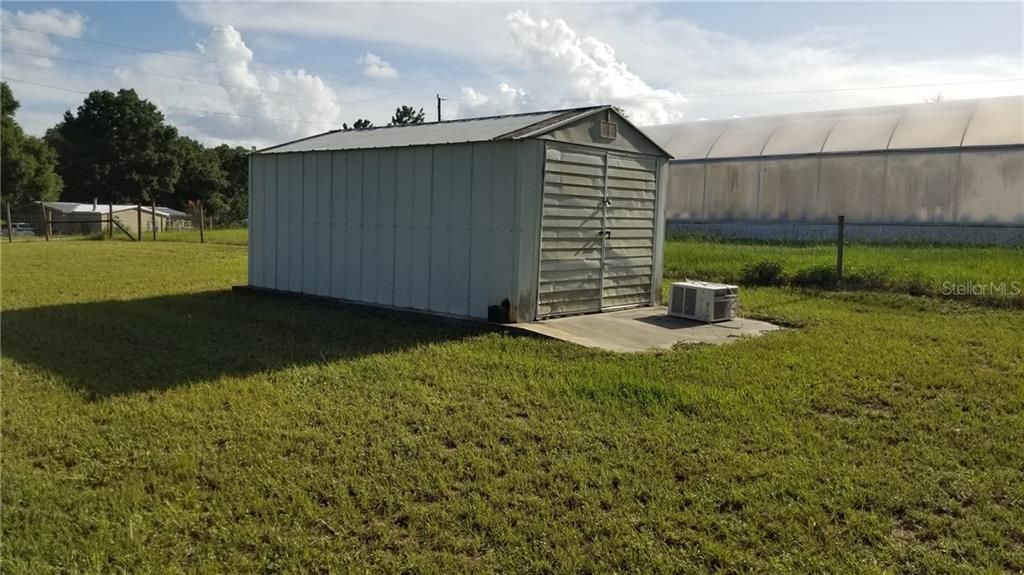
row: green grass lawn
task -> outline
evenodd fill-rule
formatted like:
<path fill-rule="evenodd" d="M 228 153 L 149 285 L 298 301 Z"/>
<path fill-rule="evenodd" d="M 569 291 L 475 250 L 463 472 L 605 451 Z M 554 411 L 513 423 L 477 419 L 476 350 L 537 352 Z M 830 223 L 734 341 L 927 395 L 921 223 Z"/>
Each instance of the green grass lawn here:
<path fill-rule="evenodd" d="M 1009 289 L 1015 281 L 1024 288 L 1024 247 L 873 244 L 856 243 L 846 245 L 844 252 L 846 274 L 866 274 L 878 278 L 883 287 L 903 291 L 918 291 L 935 295 L 941 294 L 944 282 L 963 284 L 969 281 L 975 283 L 1006 282 Z M 836 266 L 836 247 L 828 244 L 789 244 L 722 241 L 677 237 L 665 242 L 665 277 L 702 279 L 733 282 L 742 281 L 744 267 L 758 262 L 773 261 L 782 264 L 783 273 L 791 276 L 814 266 Z"/>
<path fill-rule="evenodd" d="M 1024 310 L 975 306 L 966 301 L 870 292 L 810 292 L 781 288 L 750 288 L 741 294 L 747 314 L 784 321 L 791 329 L 723 347 L 693 346 L 661 354 L 617 355 L 487 330 L 231 293 L 245 278 L 245 249 L 236 246 L 82 241 L 2 245 L 2 567 L 9 573 L 84 572 L 617 572 L 1019 572 L 1024 561 Z"/>
<path fill-rule="evenodd" d="M 205 242 L 215 244 L 240 245 L 246 245 L 248 238 L 248 230 L 244 228 L 229 228 L 227 229 L 216 229 L 206 230 L 204 233 Z M 193 230 L 158 233 L 157 241 L 184 242 L 200 243 L 200 234 L 198 229 Z"/>

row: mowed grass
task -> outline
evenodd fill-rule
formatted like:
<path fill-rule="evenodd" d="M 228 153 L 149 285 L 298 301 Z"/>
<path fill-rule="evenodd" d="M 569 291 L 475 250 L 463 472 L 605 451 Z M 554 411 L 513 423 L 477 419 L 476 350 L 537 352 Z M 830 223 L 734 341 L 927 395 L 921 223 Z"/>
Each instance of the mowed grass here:
<path fill-rule="evenodd" d="M 898 291 L 915 291 L 937 295 L 943 294 L 943 284 L 977 284 L 1004 283 L 1009 296 L 1016 282 L 1019 289 L 1024 289 L 1024 247 L 874 244 L 854 243 L 845 245 L 844 256 L 845 270 L 848 275 L 865 274 L 878 279 L 880 284 Z M 665 243 L 665 278 L 686 278 L 733 282 L 741 281 L 745 267 L 761 262 L 772 261 L 782 264 L 783 273 L 790 276 L 816 266 L 836 266 L 836 246 L 827 244 L 791 244 L 712 240 L 689 237 L 673 237 Z"/>
<path fill-rule="evenodd" d="M 203 236 L 205 243 L 235 245 L 246 245 L 248 240 L 248 230 L 244 228 L 228 228 L 224 229 L 217 229 L 205 230 Z M 158 232 L 157 241 L 200 243 L 200 233 L 198 229 L 185 231 Z M 148 235 L 145 239 L 149 239 Z"/>
<path fill-rule="evenodd" d="M 783 321 L 791 329 L 723 347 L 694 346 L 660 354 L 618 355 L 461 325 L 429 322 L 232 293 L 228 286 L 245 282 L 245 249 L 232 246 L 175 243 L 37 242 L 2 246 L 2 560 L 5 573 L 347 571 L 430 573 L 477 572 L 697 572 L 715 570 L 770 572 L 1019 572 L 1024 561 L 1024 312 L 893 294 L 744 289 L 746 312 Z"/>

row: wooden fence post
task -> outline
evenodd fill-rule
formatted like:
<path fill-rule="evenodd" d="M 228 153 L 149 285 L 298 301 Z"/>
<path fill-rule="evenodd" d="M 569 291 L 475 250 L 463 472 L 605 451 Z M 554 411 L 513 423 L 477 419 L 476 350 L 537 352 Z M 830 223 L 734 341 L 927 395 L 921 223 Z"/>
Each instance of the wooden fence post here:
<path fill-rule="evenodd" d="M 845 226 L 845 215 L 839 215 L 837 219 L 837 260 L 836 264 L 837 282 L 841 284 L 843 280 L 844 258 Z"/>
<path fill-rule="evenodd" d="M 49 222 L 48 222 L 45 204 L 40 200 L 40 205 L 42 217 L 42 225 L 44 228 L 44 232 L 46 240 L 49 241 L 51 238 L 51 234 Z"/>
<path fill-rule="evenodd" d="M 200 229 L 200 243 L 205 243 L 205 221 L 203 207 L 200 201 L 198 204 L 199 211 Z"/>
<path fill-rule="evenodd" d="M 113 210 L 112 203 L 108 203 L 108 238 L 111 239 L 113 238 L 113 226 L 114 228 L 113 219 Z"/>
<path fill-rule="evenodd" d="M 137 204 L 137 241 L 141 242 L 143 237 L 142 220 L 142 205 L 140 200 Z"/>
<path fill-rule="evenodd" d="M 7 228 L 7 232 L 9 240 L 9 244 L 13 242 L 13 225 L 11 215 L 11 211 L 10 200 L 6 204 Z"/>
<path fill-rule="evenodd" d="M 155 242 L 157 238 L 157 228 L 156 207 L 155 196 L 151 201 L 151 216 L 152 238 Z"/>

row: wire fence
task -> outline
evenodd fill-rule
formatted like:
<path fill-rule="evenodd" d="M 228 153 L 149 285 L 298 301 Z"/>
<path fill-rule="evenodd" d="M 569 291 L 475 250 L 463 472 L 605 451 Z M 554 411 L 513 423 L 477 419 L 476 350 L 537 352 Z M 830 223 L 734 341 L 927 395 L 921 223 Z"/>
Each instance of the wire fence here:
<path fill-rule="evenodd" d="M 211 217 L 205 215 L 201 205 L 197 205 L 192 214 L 166 213 L 175 211 L 141 205 L 129 206 L 109 206 L 106 211 L 101 204 L 88 211 L 63 211 L 49 207 L 42 207 L 38 203 L 13 209 L 5 203 L 0 234 L 7 242 L 22 241 L 42 241 L 76 239 L 102 239 L 136 241 L 170 241 L 243 245 L 247 243 L 247 232 L 242 221 L 229 224 L 219 224 Z"/>

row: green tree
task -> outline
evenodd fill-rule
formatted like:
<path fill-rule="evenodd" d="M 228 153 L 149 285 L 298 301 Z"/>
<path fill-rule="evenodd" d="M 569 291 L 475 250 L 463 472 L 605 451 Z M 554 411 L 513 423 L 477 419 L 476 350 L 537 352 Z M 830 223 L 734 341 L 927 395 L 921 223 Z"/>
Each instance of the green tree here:
<path fill-rule="evenodd" d="M 205 147 L 196 140 L 185 137 L 179 137 L 175 143 L 175 153 L 180 169 L 179 175 L 174 183 L 173 192 L 174 201 L 170 202 L 178 206 L 185 206 L 192 202 L 199 201 L 208 206 L 211 199 L 221 194 L 228 184 L 226 176 L 215 153 Z"/>
<path fill-rule="evenodd" d="M 232 147 L 225 145 L 220 145 L 210 150 L 216 157 L 220 167 L 226 177 L 226 185 L 220 193 L 217 219 L 222 222 L 227 223 L 239 222 L 248 216 L 248 193 L 249 155 L 254 149 L 248 149 L 240 146 Z"/>
<path fill-rule="evenodd" d="M 425 115 L 422 107 L 417 111 L 412 106 L 402 106 L 396 108 L 396 111 L 389 124 L 390 126 L 394 126 L 414 124 L 422 124 L 425 120 Z"/>
<path fill-rule="evenodd" d="M 20 105 L 7 84 L 3 82 L 0 86 L 0 114 L 2 118 L 0 129 L 0 187 L 6 200 L 17 205 L 37 200 L 50 201 L 58 199 L 64 184 L 56 171 L 56 154 L 48 145 L 39 138 L 25 134 L 14 117 Z"/>
<path fill-rule="evenodd" d="M 374 127 L 372 122 L 370 120 L 359 118 L 361 119 L 357 119 L 351 127 L 347 123 L 343 123 L 343 130 L 347 131 L 350 130 L 359 130 L 366 129 Z"/>
<path fill-rule="evenodd" d="M 224 145 L 208 148 L 191 138 L 180 137 L 176 144 L 176 152 L 181 168 L 180 175 L 175 183 L 173 196 L 172 207 L 188 211 L 193 209 L 197 202 L 202 202 L 205 214 L 221 224 L 237 223 L 247 217 L 248 209 L 248 156 L 253 149 Z"/>
<path fill-rule="evenodd" d="M 174 189 L 179 173 L 179 163 L 176 153 L 177 129 L 164 123 L 164 116 L 152 103 L 139 97 L 134 90 L 121 90 L 116 93 L 108 91 L 92 91 L 75 113 L 67 110 L 62 121 L 47 132 L 46 140 L 57 150 L 60 174 L 68 186 L 64 197 L 71 201 L 88 202 L 95 198 L 108 202 L 162 201 L 167 199 Z"/>

